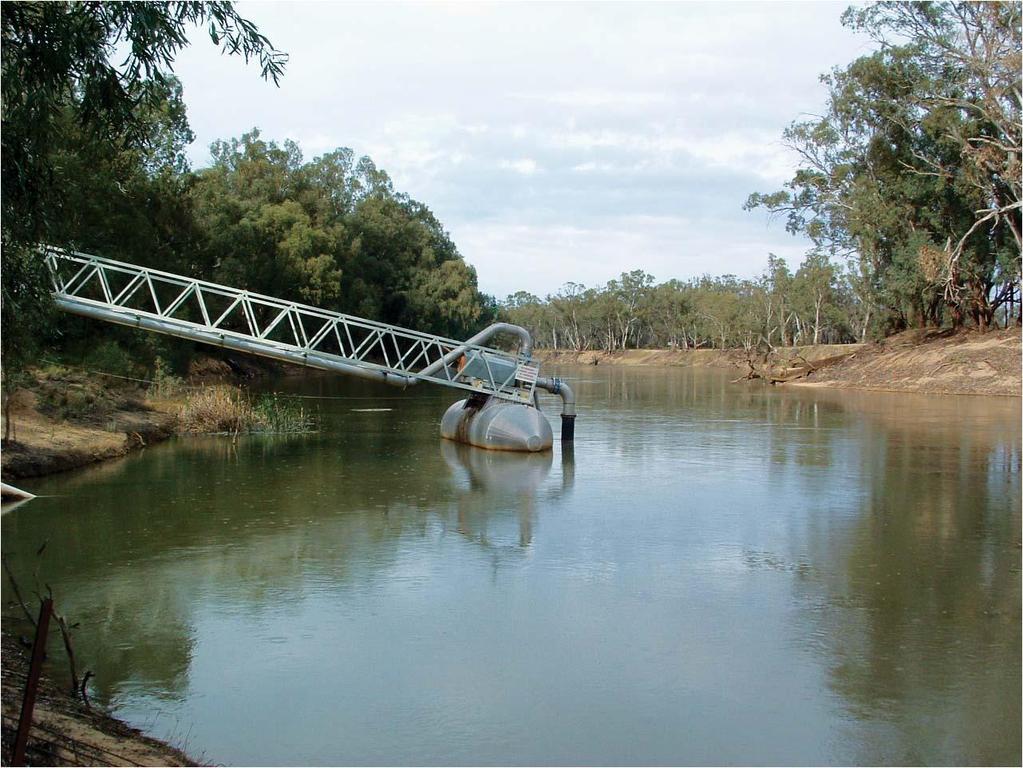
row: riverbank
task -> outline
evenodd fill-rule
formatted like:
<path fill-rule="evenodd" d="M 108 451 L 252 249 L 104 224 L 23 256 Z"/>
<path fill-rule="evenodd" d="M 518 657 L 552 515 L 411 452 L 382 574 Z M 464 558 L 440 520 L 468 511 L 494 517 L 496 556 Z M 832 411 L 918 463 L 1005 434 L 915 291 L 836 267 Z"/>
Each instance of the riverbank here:
<path fill-rule="evenodd" d="M 543 362 L 594 365 L 683 367 L 739 368 L 748 369 L 747 354 L 744 349 L 675 349 L 629 349 L 610 353 L 600 350 L 577 351 L 541 349 L 533 354 Z M 865 346 L 861 344 L 823 345 L 780 348 L 769 360 L 779 364 L 790 359 L 795 360 L 803 358 L 812 362 L 841 355 L 853 354 Z M 754 363 L 763 363 L 762 357 L 754 353 Z"/>
<path fill-rule="evenodd" d="M 539 350 L 536 357 L 547 363 L 630 366 L 688 366 L 732 369 L 746 377 L 762 379 L 790 386 L 811 386 L 938 394 L 1021 396 L 1021 338 L 1019 329 L 1006 329 L 982 334 L 971 330 L 953 334 L 946 331 L 908 331 L 873 344 L 826 345 L 778 348 L 767 356 L 755 354 L 751 360 L 743 349 L 711 350 L 628 350 L 612 353 Z"/>
<path fill-rule="evenodd" d="M 180 400 L 169 395 L 161 398 L 153 397 L 136 382 L 118 377 L 100 375 L 63 367 L 31 372 L 30 383 L 14 392 L 10 407 L 11 439 L 4 441 L 0 464 L 4 481 L 13 481 L 72 469 L 103 460 L 123 456 L 132 451 L 168 438 L 175 433 Z M 3 428 L 8 428 L 4 417 Z"/>
<path fill-rule="evenodd" d="M 932 394 L 1012 396 L 1019 397 L 1023 391 L 1021 384 L 1021 356 L 1023 348 L 1019 329 L 1009 329 L 980 333 L 973 331 L 954 334 L 932 331 L 910 331 L 865 347 L 856 354 L 813 372 L 803 380 L 791 382 L 791 386 L 827 387 Z"/>
<path fill-rule="evenodd" d="M 44 673 L 40 682 L 26 754 L 26 765 L 77 765 L 148 766 L 177 765 L 192 766 L 201 764 L 180 750 L 148 736 L 98 709 L 95 705 L 90 707 L 69 695 L 64 688 Z M 12 625 L 24 626 L 25 634 L 31 636 L 32 629 L 27 621 L 5 618 L 2 640 L 2 764 L 12 765 L 11 756 L 30 659 L 30 650 L 21 636 L 11 629 Z M 58 638 L 51 636 L 48 644 L 51 657 L 61 652 Z"/>
<path fill-rule="evenodd" d="M 13 394 L 10 408 L 11 438 L 3 441 L 0 474 L 5 482 L 47 475 L 126 455 L 131 452 L 165 440 L 182 431 L 198 431 L 190 425 L 182 423 L 182 415 L 191 394 L 205 387 L 220 385 L 237 385 L 283 370 L 280 366 L 232 360 L 228 362 L 200 355 L 193 363 L 185 381 L 167 377 L 146 381 L 68 366 L 54 365 L 29 371 L 28 381 Z M 5 414 L 0 420 L 0 433 L 7 431 Z"/>

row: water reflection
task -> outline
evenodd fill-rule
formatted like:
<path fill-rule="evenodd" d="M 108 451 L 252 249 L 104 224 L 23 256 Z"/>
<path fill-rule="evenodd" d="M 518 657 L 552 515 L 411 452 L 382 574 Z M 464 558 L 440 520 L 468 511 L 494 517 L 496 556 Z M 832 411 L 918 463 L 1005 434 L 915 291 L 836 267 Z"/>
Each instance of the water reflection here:
<path fill-rule="evenodd" d="M 870 480 L 853 522 L 818 552 L 819 573 L 827 574 L 828 605 L 815 613 L 823 648 L 832 658 L 832 684 L 851 711 L 889 733 L 889 738 L 863 744 L 855 762 L 940 763 L 1004 763 L 1018 760 L 1021 714 L 1019 693 L 1020 621 L 1020 446 L 1013 434 L 1019 419 L 1011 410 L 973 400 L 957 403 L 931 399 L 907 403 L 905 398 L 854 394 L 844 400 L 845 407 L 862 415 L 859 465 L 848 469 Z M 972 427 L 965 430 L 950 409 L 967 410 Z M 940 741 L 926 738 L 933 729 L 943 733 Z M 830 566 L 830 558 L 839 558 L 839 567 Z"/>
<path fill-rule="evenodd" d="M 399 571 L 411 548 L 429 540 L 435 527 L 455 530 L 475 546 L 494 555 L 495 569 L 512 550 L 528 548 L 533 539 L 539 503 L 563 494 L 570 484 L 548 488 L 554 455 L 493 453 L 438 440 L 435 453 L 406 439 L 382 440 L 390 448 L 387 462 L 350 441 L 302 437 L 189 438 L 146 449 L 145 453 L 38 482 L 40 489 L 61 491 L 39 500 L 33 515 L 15 515 L 4 521 L 4 552 L 18 573 L 29 574 L 38 568 L 68 614 L 81 623 L 78 655 L 95 671 L 94 696 L 107 703 L 144 691 L 166 701 L 186 693 L 197 628 L 210 610 L 259 616 L 313 592 L 357 587 Z M 32 553 L 45 540 L 48 554 L 37 561 Z M 517 527 L 512 546 L 505 529 L 509 521 Z"/>
<path fill-rule="evenodd" d="M 555 488 L 547 482 L 553 466 L 555 451 L 534 454 L 488 451 L 448 441 L 441 441 L 441 454 L 450 471 L 456 489 L 457 531 L 487 548 L 494 547 L 492 523 L 511 513 L 518 520 L 518 547 L 525 548 L 532 544 L 538 506 L 562 497 L 570 491 L 574 482 L 574 454 L 571 447 L 561 453 L 561 485 Z"/>
<path fill-rule="evenodd" d="M 544 456 L 493 453 L 438 440 L 437 423 L 450 398 L 424 388 L 387 412 L 357 411 L 394 392 L 326 378 L 286 385 L 321 398 L 322 432 L 297 438 L 189 439 L 146 449 L 145 453 L 29 486 L 46 497 L 3 517 L 3 551 L 19 570 L 32 572 L 36 547 L 49 540 L 41 576 L 81 628 L 78 654 L 96 673 L 96 695 L 132 719 L 163 708 L 192 730 L 194 743 L 216 762 L 337 763 L 1019 763 L 1020 754 L 1020 403 L 731 385 L 726 374 L 679 370 L 566 370 L 580 396 L 577 444 Z"/>

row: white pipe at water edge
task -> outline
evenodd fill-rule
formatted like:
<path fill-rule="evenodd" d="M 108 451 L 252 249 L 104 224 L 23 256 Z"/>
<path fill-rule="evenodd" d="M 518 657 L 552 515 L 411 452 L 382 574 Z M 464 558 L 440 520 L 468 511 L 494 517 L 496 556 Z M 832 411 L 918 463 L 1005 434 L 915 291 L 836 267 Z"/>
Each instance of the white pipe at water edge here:
<path fill-rule="evenodd" d="M 0 497 L 4 501 L 21 501 L 35 498 L 35 495 L 10 485 L 6 483 L 0 482 Z"/>

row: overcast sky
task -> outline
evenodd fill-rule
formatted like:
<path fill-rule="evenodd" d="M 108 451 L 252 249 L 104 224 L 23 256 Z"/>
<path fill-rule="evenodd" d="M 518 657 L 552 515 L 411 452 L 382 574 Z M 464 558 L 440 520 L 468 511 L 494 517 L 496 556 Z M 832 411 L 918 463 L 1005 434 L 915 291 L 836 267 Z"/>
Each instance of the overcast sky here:
<path fill-rule="evenodd" d="M 279 89 L 260 80 L 257 68 L 225 56 L 197 29 L 176 63 L 196 140 L 189 153 L 196 169 L 209 163 L 208 144 L 259 127 L 267 140 L 295 139 L 308 159 L 343 145 L 370 157 L 393 178 L 396 188 L 427 204 L 446 227 L 466 260 L 477 268 L 481 289 L 502 298 L 519 289 L 545 296 L 571 280 L 592 287 L 631 269 L 642 268 L 661 281 L 707 273 L 752 276 L 762 271 L 769 251 L 785 257 L 795 268 L 807 246 L 761 212 L 744 213 L 742 205 L 750 191 L 775 191 L 791 175 L 795 160 L 780 144 L 781 131 L 794 119 L 820 113 L 826 96 L 817 76 L 870 51 L 868 42 L 839 25 L 844 3 L 421 3 L 243 2 L 238 6 L 290 59 Z"/>

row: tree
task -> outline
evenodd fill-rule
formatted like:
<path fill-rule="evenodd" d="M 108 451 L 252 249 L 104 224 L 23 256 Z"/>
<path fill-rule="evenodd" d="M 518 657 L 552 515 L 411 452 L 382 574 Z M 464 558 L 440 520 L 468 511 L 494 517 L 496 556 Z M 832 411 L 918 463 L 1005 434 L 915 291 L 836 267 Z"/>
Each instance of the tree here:
<path fill-rule="evenodd" d="M 1021 8 L 1017 2 L 958 2 L 950 3 L 877 3 L 861 9 L 849 8 L 842 19 L 854 29 L 863 30 L 885 48 L 896 47 L 892 40 L 911 39 L 919 64 L 929 74 L 930 90 L 913 95 L 920 107 L 927 112 L 950 108 L 965 118 L 951 126 L 946 136 L 959 147 L 967 181 L 986 197 L 988 206 L 975 212 L 978 218 L 952 251 L 961 250 L 966 240 L 979 226 L 989 221 L 1000 222 L 1012 231 L 1018 250 L 1020 246 L 1021 166 L 1020 148 L 1023 143 L 1020 88 L 1021 50 L 1020 40 Z M 923 155 L 918 158 L 934 172 L 951 179 L 960 168 L 935 162 Z"/>
<path fill-rule="evenodd" d="M 828 109 L 821 119 L 791 125 L 784 140 L 800 154 L 801 166 L 782 192 L 751 195 L 746 205 L 785 214 L 790 231 L 806 233 L 820 249 L 851 259 L 867 317 L 881 309 L 880 323 L 887 329 L 940 324 L 947 318 L 956 326 L 969 317 L 982 329 L 989 326 L 998 308 L 1014 295 L 1019 273 L 1019 101 L 1020 38 L 1018 5 L 1003 3 L 881 3 L 845 13 L 843 23 L 868 32 L 881 44 L 880 50 L 822 78 L 829 89 Z"/>
<path fill-rule="evenodd" d="M 686 329 L 692 313 L 692 304 L 684 284 L 677 280 L 670 280 L 653 288 L 650 295 L 649 314 L 651 325 L 656 337 L 672 349 L 690 347 Z"/>
<path fill-rule="evenodd" d="M 263 76 L 277 82 L 287 59 L 252 24 L 237 13 L 231 2 L 130 3 L 13 1 L 0 4 L 0 95 L 2 102 L 0 141 L 2 194 L 2 353 L 5 372 L 25 362 L 47 319 L 48 280 L 32 249 L 41 241 L 61 245 L 72 200 L 67 193 L 67 169 L 56 161 L 57 153 L 73 145 L 68 133 L 91 145 L 108 144 L 122 150 L 152 147 L 152 115 L 167 104 L 171 66 L 176 53 L 188 43 L 186 33 L 190 26 L 204 24 L 212 40 L 227 52 L 258 60 Z M 118 42 L 129 52 L 121 65 L 110 61 Z"/>
<path fill-rule="evenodd" d="M 194 174 L 191 196 L 209 278 L 254 291 L 382 321 L 451 336 L 467 336 L 493 315 L 493 302 L 478 291 L 476 272 L 464 262 L 443 226 L 426 206 L 394 190 L 390 178 L 366 157 L 356 160 L 350 149 L 342 148 L 306 163 L 296 143 L 265 141 L 256 129 L 238 139 L 213 145 L 213 165 Z"/>
<path fill-rule="evenodd" d="M 793 294 L 804 307 L 805 317 L 812 318 L 812 344 L 816 345 L 821 342 L 821 334 L 829 314 L 828 310 L 835 306 L 837 273 L 826 253 L 815 249 L 809 253 L 794 277 L 793 284 Z"/>
<path fill-rule="evenodd" d="M 765 310 L 764 324 L 766 332 L 765 341 L 769 347 L 773 347 L 773 335 L 778 330 L 780 337 L 780 343 L 784 346 L 788 344 L 791 337 L 788 328 L 791 315 L 791 302 L 792 276 L 784 260 L 772 253 L 768 255 L 767 269 L 762 279 Z"/>

